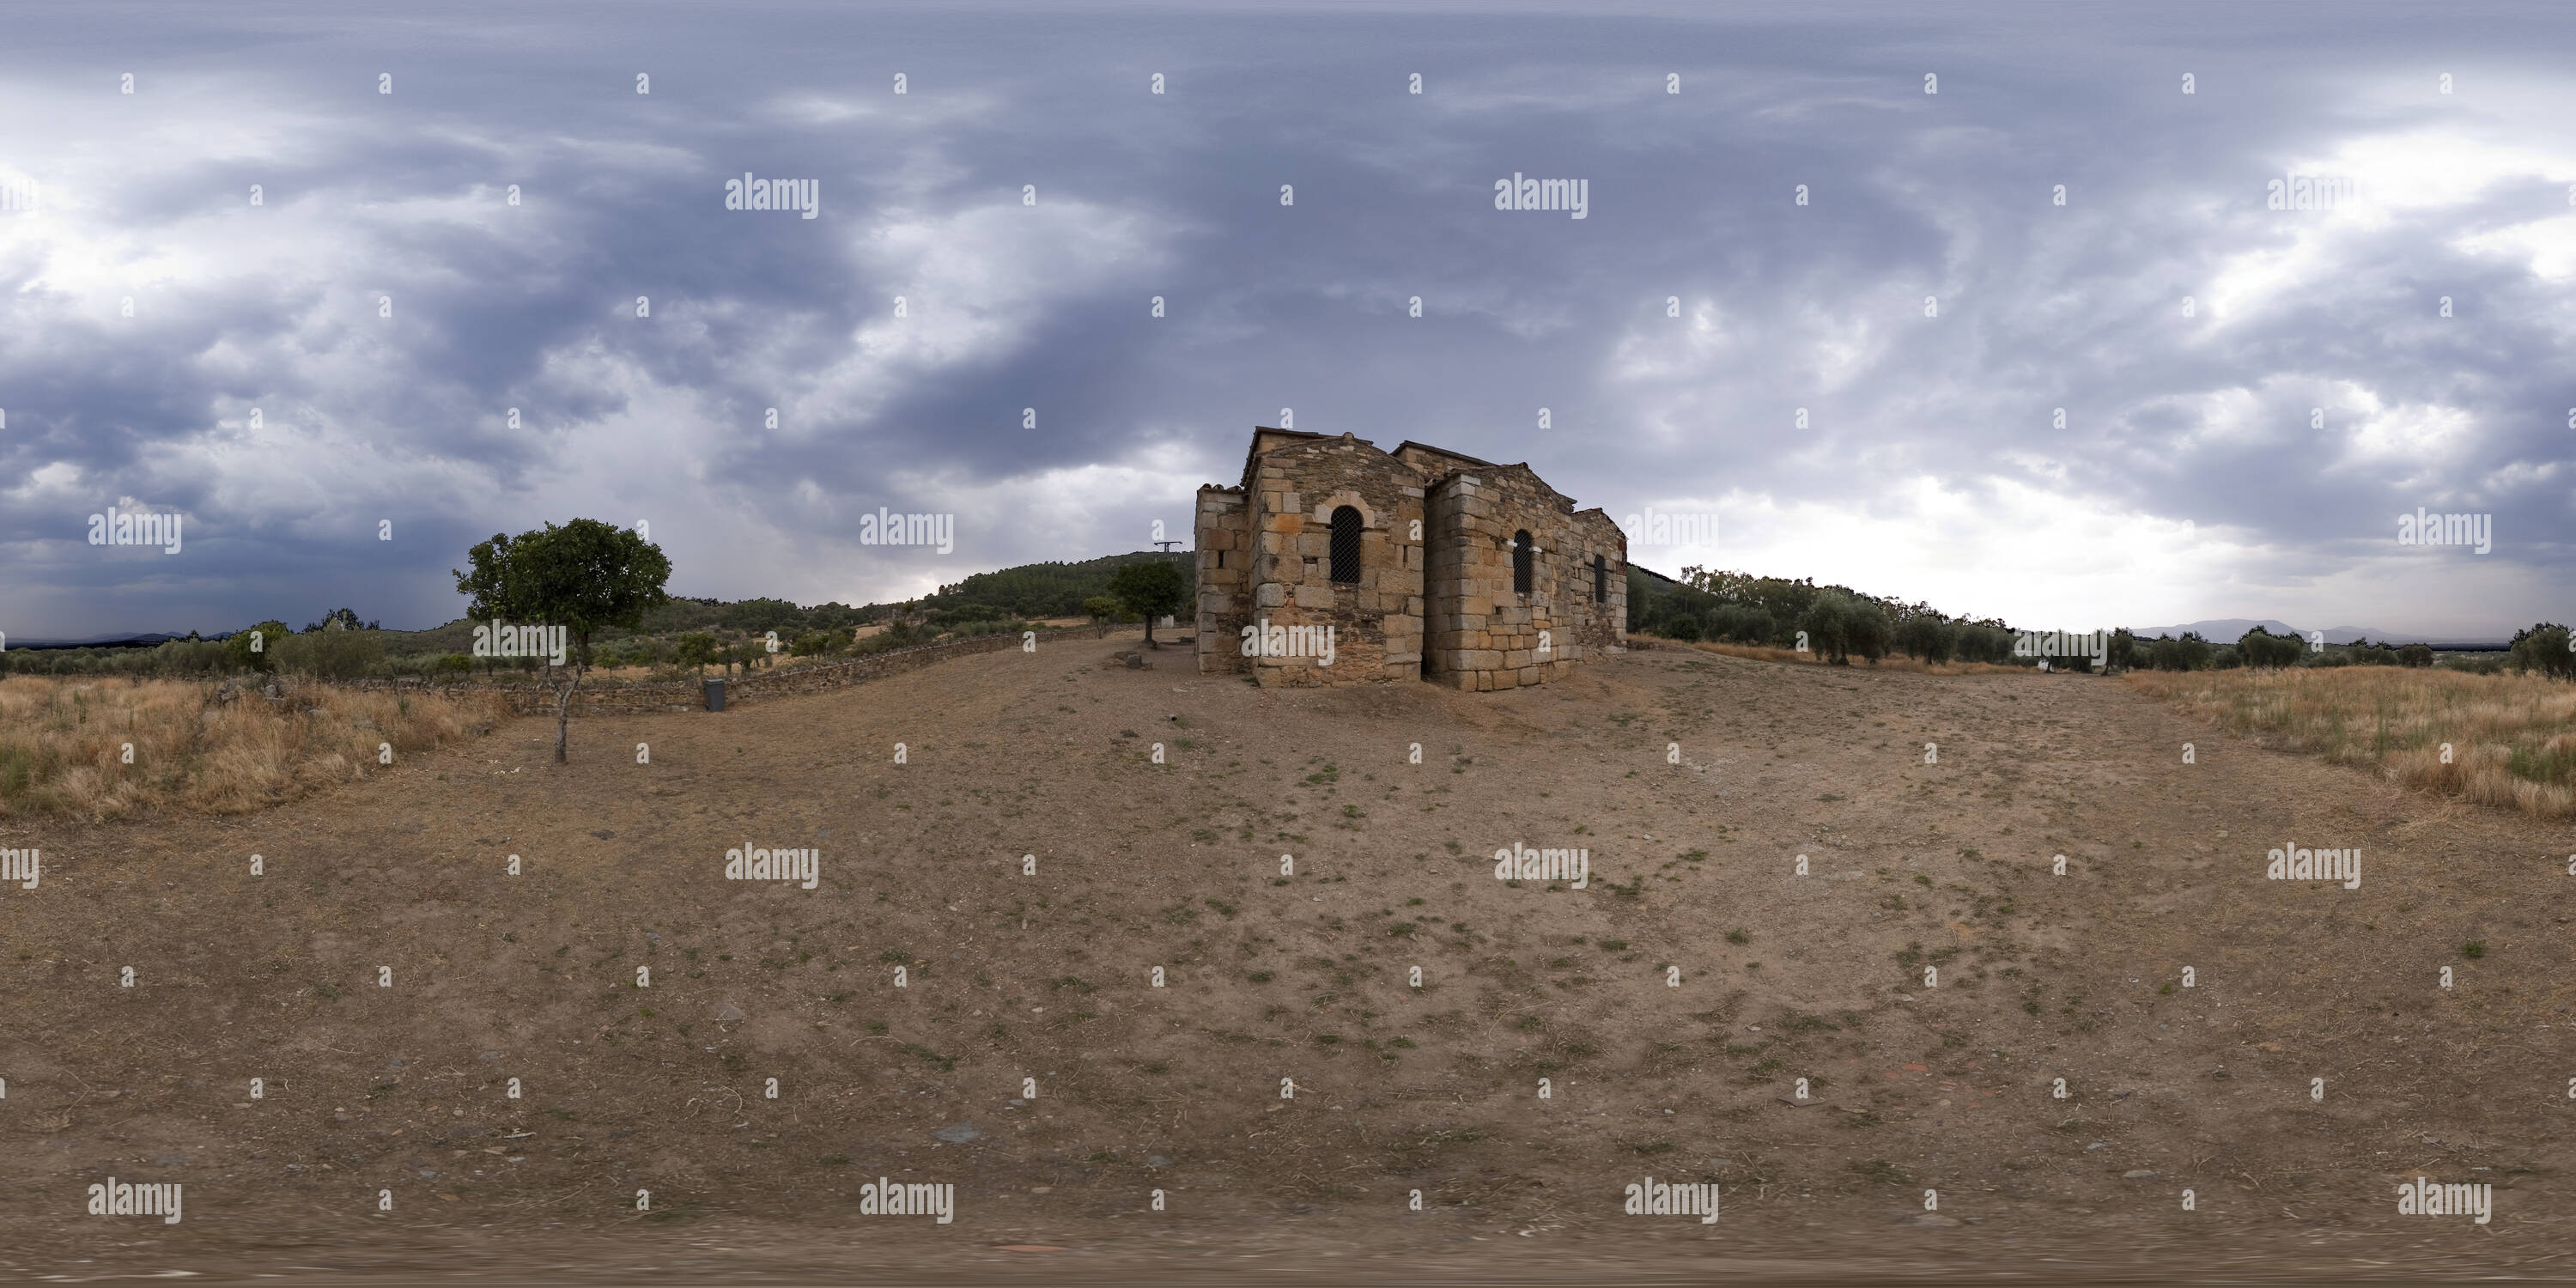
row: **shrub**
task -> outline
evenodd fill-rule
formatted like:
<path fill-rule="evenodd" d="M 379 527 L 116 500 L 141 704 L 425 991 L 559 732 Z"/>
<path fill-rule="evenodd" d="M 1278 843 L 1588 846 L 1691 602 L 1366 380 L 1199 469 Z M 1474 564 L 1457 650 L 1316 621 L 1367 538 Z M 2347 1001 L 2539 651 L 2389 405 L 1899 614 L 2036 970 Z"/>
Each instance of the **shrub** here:
<path fill-rule="evenodd" d="M 279 669 L 326 680 L 342 681 L 360 678 L 385 657 L 380 631 L 345 629 L 336 619 L 323 630 L 290 636 L 276 644 L 275 664 Z"/>
<path fill-rule="evenodd" d="M 2576 677 L 2576 644 L 2566 626 L 2548 623 L 2540 623 L 2514 635 L 2509 652 L 2516 669 L 2526 673 L 2537 673 L 2553 680 Z"/>
<path fill-rule="evenodd" d="M 283 622 L 269 619 L 228 637 L 222 642 L 227 659 L 236 670 L 266 672 L 276 670 L 274 648 L 292 633 Z"/>
<path fill-rule="evenodd" d="M 2246 666 L 2257 669 L 2276 669 L 2299 664 L 2307 650 L 2305 642 L 2295 635 L 2274 635 L 2259 624 L 2241 636 L 2235 647 L 2238 656 Z"/>

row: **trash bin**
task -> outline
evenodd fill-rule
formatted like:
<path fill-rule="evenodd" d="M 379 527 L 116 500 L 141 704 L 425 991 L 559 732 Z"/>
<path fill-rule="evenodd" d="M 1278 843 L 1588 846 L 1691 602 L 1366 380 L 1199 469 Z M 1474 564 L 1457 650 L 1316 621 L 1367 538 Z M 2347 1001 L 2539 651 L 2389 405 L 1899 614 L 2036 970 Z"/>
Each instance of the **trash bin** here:
<path fill-rule="evenodd" d="M 705 709 L 712 712 L 722 712 L 725 708 L 725 691 L 726 681 L 723 677 L 705 679 L 704 686 Z"/>

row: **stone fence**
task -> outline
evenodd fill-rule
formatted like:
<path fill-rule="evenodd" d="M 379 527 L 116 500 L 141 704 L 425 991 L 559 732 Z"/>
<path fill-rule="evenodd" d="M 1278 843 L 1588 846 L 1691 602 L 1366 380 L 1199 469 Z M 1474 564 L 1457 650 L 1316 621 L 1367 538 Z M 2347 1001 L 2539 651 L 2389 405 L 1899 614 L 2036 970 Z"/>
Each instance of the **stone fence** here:
<path fill-rule="evenodd" d="M 792 694 L 812 693 L 857 684 L 953 658 L 1019 648 L 1023 637 L 1017 631 L 915 646 L 843 661 L 753 671 L 726 681 L 726 706 Z M 700 710 L 705 706 L 702 680 L 600 684 L 585 683 L 572 694 L 572 715 L 655 713 Z M 367 681 L 346 687 L 422 691 L 492 691 L 500 693 L 516 715 L 555 715 L 556 695 L 541 684 L 500 686 L 467 682 L 440 684 L 404 679 Z M 1040 628 L 1035 633 L 1041 641 L 1075 636 L 1097 638 L 1095 626 Z"/>

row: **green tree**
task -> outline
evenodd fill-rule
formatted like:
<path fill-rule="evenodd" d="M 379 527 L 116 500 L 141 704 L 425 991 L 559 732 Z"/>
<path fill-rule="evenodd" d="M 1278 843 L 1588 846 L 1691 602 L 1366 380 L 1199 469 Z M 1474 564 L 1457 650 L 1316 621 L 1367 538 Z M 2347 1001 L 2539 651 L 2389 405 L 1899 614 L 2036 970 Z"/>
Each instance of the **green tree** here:
<path fill-rule="evenodd" d="M 236 669 L 268 673 L 276 669 L 275 649 L 280 641 L 293 633 L 282 621 L 268 620 L 227 637 L 223 643 L 227 662 Z"/>
<path fill-rule="evenodd" d="M 1115 597 L 1105 594 L 1088 597 L 1083 602 L 1082 607 L 1084 612 L 1091 617 L 1096 627 L 1098 636 L 1105 637 L 1107 625 L 1120 615 L 1120 603 Z"/>
<path fill-rule="evenodd" d="M 567 762 L 569 701 L 591 659 L 591 643 L 599 631 L 612 627 L 636 630 L 647 610 L 666 602 L 670 562 L 659 548 L 632 531 L 599 521 L 577 518 L 560 527 L 552 523 L 514 538 L 499 534 L 468 552 L 472 571 L 454 571 L 457 589 L 469 599 L 468 617 L 564 627 L 570 647 L 565 668 L 547 667 L 548 682 L 558 699 L 557 763 Z"/>
<path fill-rule="evenodd" d="M 1170 560 L 1152 560 L 1127 564 L 1119 568 L 1110 579 L 1107 592 L 1119 601 L 1126 610 L 1144 618 L 1146 643 L 1149 648 L 1160 648 L 1153 636 L 1155 618 L 1177 612 L 1184 602 L 1184 584 L 1178 569 Z"/>
<path fill-rule="evenodd" d="M 681 636 L 676 645 L 675 663 L 679 665 L 689 666 L 701 673 L 704 667 L 714 661 L 718 652 L 717 638 L 711 633 L 696 632 Z"/>
<path fill-rule="evenodd" d="M 2552 679 L 2576 677 L 2576 640 L 2566 626 L 2544 622 L 2517 633 L 2510 644 L 2510 655 L 2516 668 L 2526 672 L 2536 672 Z"/>
<path fill-rule="evenodd" d="M 336 614 L 326 617 L 320 628 L 293 636 L 279 643 L 275 664 L 284 669 L 326 680 L 343 681 L 362 677 L 385 656 L 380 632 L 348 626 L 354 615 L 345 618 Z"/>
<path fill-rule="evenodd" d="M 2418 642 L 2405 645 L 2398 650 L 2399 664 L 2404 667 L 2415 668 L 2423 668 L 2432 666 L 2434 661 L 2434 652 L 2429 645 Z"/>
<path fill-rule="evenodd" d="M 2299 665 L 2306 651 L 2307 644 L 2295 634 L 2273 635 L 2263 626 L 2257 625 L 2243 634 L 2236 645 L 2238 655 L 2246 667 L 2258 669 L 2275 669 Z"/>

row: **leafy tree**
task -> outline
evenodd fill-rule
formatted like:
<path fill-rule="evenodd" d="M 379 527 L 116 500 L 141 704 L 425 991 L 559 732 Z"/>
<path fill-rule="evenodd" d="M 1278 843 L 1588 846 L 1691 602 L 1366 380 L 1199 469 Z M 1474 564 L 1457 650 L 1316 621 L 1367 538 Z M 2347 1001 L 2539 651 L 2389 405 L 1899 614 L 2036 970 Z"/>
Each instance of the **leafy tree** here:
<path fill-rule="evenodd" d="M 2237 654 L 2245 666 L 2257 669 L 2275 669 L 2300 665 L 2308 647 L 2297 634 L 2274 635 L 2260 624 L 2244 633 L 2236 643 Z"/>
<path fill-rule="evenodd" d="M 1182 575 L 1184 604 L 1195 595 L 1195 559 L 1143 551 L 1071 563 L 1052 562 L 1018 566 L 969 576 L 918 601 L 918 609 L 945 627 L 964 621 L 1081 616 L 1087 612 L 1086 600 L 1106 593 L 1114 573 L 1129 564 L 1149 562 L 1171 565 Z M 951 617 L 936 615 L 972 605 L 974 612 Z"/>
<path fill-rule="evenodd" d="M 2576 677 L 2576 640 L 2566 626 L 2544 622 L 2517 633 L 2511 642 L 2509 653 L 2515 667 L 2523 672 L 2537 672 L 2551 679 Z"/>
<path fill-rule="evenodd" d="M 1945 663 L 1955 655 L 1958 642 L 1958 629 L 1939 614 L 1918 604 L 1896 625 L 1895 644 L 1910 656 L 1932 663 Z"/>
<path fill-rule="evenodd" d="M 300 633 L 279 643 L 276 661 L 277 666 L 326 680 L 348 680 L 361 677 L 385 657 L 380 631 L 354 629 L 345 624 L 355 618 L 335 615 L 326 618 L 322 629 Z"/>
<path fill-rule="evenodd" d="M 1104 636 L 1107 624 L 1117 619 L 1121 612 L 1120 601 L 1112 595 L 1102 594 L 1092 596 L 1084 600 L 1082 606 L 1084 613 L 1089 616 Z"/>
<path fill-rule="evenodd" d="M 454 571 L 458 591 L 469 598 L 467 616 L 564 627 L 570 647 L 563 680 L 555 680 L 558 669 L 549 664 L 546 674 L 558 700 L 557 763 L 567 762 L 569 701 L 591 659 L 592 640 L 604 628 L 637 629 L 646 611 L 666 601 L 670 562 L 660 549 L 631 530 L 594 520 L 577 518 L 560 527 L 552 523 L 514 538 L 499 534 L 468 552 L 472 572 Z"/>
<path fill-rule="evenodd" d="M 1776 625 L 1767 611 L 1752 605 L 1721 602 L 1708 616 L 1709 632 L 1714 636 L 1750 644 L 1771 644 L 1777 636 Z"/>
<path fill-rule="evenodd" d="M 2107 652 L 2110 667 L 2124 671 L 2133 668 L 2140 655 L 2139 641 L 2128 628 L 2119 628 L 2113 632 Z"/>
<path fill-rule="evenodd" d="M 715 660 L 718 650 L 717 638 L 712 634 L 705 632 L 694 632 L 683 636 L 676 642 L 675 659 L 676 664 L 690 667 L 702 673 L 704 667 Z"/>
<path fill-rule="evenodd" d="M 718 621 L 722 627 L 760 635 L 772 629 L 787 633 L 804 624 L 806 612 L 788 601 L 771 598 L 754 598 L 736 602 L 726 607 Z"/>
<path fill-rule="evenodd" d="M 1697 642 L 1702 636 L 1702 627 L 1699 618 L 1685 613 L 1677 613 L 1665 620 L 1659 633 L 1678 641 L 1686 643 Z"/>
<path fill-rule="evenodd" d="M 235 669 L 269 673 L 276 669 L 275 647 L 292 633 L 284 623 L 270 619 L 227 637 L 223 643 L 226 659 Z"/>
<path fill-rule="evenodd" d="M 2405 645 L 2398 650 L 2399 665 L 2411 668 L 2423 668 L 2432 666 L 2434 662 L 2434 652 L 2429 645 L 2418 642 Z"/>
<path fill-rule="evenodd" d="M 1153 637 L 1154 622 L 1157 617 L 1177 612 L 1184 602 L 1184 584 L 1178 569 L 1168 558 L 1125 564 L 1110 578 L 1107 591 L 1129 611 L 1144 618 L 1146 643 L 1149 648 L 1159 648 Z"/>
<path fill-rule="evenodd" d="M 342 628 L 353 631 L 365 630 L 372 631 L 381 629 L 381 622 L 361 622 L 352 609 L 341 607 L 329 611 L 320 622 L 308 624 L 303 633 L 310 634 L 330 629 L 335 622 Z"/>

